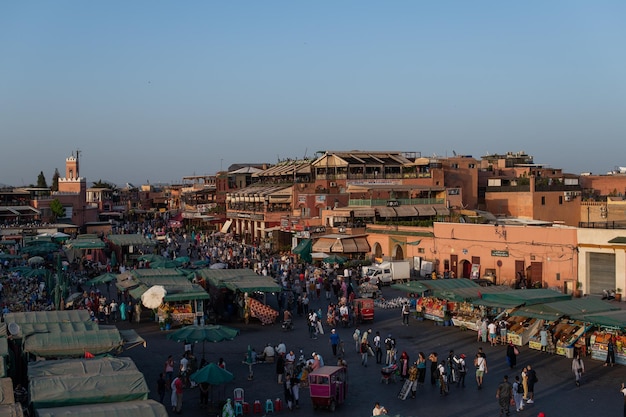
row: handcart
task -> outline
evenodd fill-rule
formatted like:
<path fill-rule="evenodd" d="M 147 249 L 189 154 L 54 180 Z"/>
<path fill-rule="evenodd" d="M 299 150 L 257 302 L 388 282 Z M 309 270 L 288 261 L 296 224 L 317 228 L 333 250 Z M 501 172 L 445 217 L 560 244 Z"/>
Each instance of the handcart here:
<path fill-rule="evenodd" d="M 395 383 L 397 380 L 398 369 L 398 365 L 397 364 L 394 364 L 383 367 L 381 370 L 381 383 L 386 383 L 387 385 L 390 381 Z"/>

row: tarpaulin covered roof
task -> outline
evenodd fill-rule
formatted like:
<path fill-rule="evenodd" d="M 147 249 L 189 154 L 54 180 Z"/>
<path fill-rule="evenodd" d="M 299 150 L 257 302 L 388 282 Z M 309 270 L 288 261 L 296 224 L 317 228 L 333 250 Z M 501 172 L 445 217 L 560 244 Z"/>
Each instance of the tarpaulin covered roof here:
<path fill-rule="evenodd" d="M 108 403 L 138 400 L 146 400 L 150 391 L 142 373 L 137 371 L 122 371 L 106 375 L 60 375 L 31 378 L 29 382 L 29 393 L 31 402 L 36 409 L 52 407 L 68 406 L 101 403 Z"/>
<path fill-rule="evenodd" d="M 410 293 L 423 293 L 429 291 L 429 287 L 428 287 L 421 281 L 410 281 L 406 283 L 400 283 L 392 284 L 390 287 L 396 289 Z"/>
<path fill-rule="evenodd" d="M 65 359 L 50 361 L 43 361 L 29 362 L 27 374 L 28 378 L 32 378 L 50 376 L 77 375 L 108 375 L 117 373 L 122 371 L 126 372 L 129 371 L 140 372 L 131 358 L 123 357 L 103 357 L 101 358 L 95 358 L 87 359 L 83 358 L 77 359 Z"/>
<path fill-rule="evenodd" d="M 13 335 L 19 337 L 36 333 L 49 333 L 54 332 L 58 333 L 63 332 L 72 332 L 97 331 L 99 328 L 98 323 L 94 321 L 87 321 L 85 322 L 61 322 L 39 323 L 25 323 L 19 324 L 20 329 L 18 333 Z"/>
<path fill-rule="evenodd" d="M 140 400 L 138 401 L 128 401 L 104 404 L 93 404 L 72 406 L 68 407 L 42 408 L 36 410 L 37 417 L 140 417 L 167 417 L 168 413 L 165 407 L 156 401 L 152 400 Z"/>
<path fill-rule="evenodd" d="M 434 296 L 445 298 L 444 293 L 451 290 L 461 288 L 474 288 L 479 289 L 484 288 L 469 279 L 463 278 L 456 279 L 427 280 L 422 281 L 422 283 L 431 290 Z M 445 295 L 450 295 L 449 293 Z"/>
<path fill-rule="evenodd" d="M 124 342 L 121 335 L 117 329 L 102 329 L 97 331 L 91 331 L 64 333 L 37 333 L 25 337 L 23 351 L 41 357 L 82 357 L 87 352 L 94 355 L 98 355 L 121 350 Z"/>
<path fill-rule="evenodd" d="M 102 249 L 106 246 L 104 242 L 100 239 L 96 238 L 90 239 L 78 238 L 80 239 L 76 239 L 68 240 L 65 244 L 65 248 L 72 249 L 81 249 L 79 250 L 88 249 Z"/>
<path fill-rule="evenodd" d="M 507 292 L 512 289 L 508 286 L 497 285 L 484 287 L 480 286 L 476 287 L 472 286 L 468 287 L 454 288 L 449 290 L 441 291 L 441 296 L 450 301 L 458 301 L 477 302 L 486 294 Z"/>
<path fill-rule="evenodd" d="M 248 269 L 217 269 L 203 268 L 194 272 L 206 280 L 211 285 L 218 288 L 226 288 L 234 291 L 237 290 L 244 292 L 258 291 L 261 292 L 281 292 L 281 287 L 270 277 L 259 275 Z"/>
<path fill-rule="evenodd" d="M 517 316 L 537 318 L 548 320 L 555 320 L 554 316 L 562 317 L 566 316 L 571 318 L 580 314 L 589 314 L 615 310 L 620 310 L 620 308 L 611 304 L 598 299 L 590 298 L 574 298 L 574 299 L 544 304 L 539 304 L 523 307 L 511 314 Z"/>
<path fill-rule="evenodd" d="M 573 319 L 578 320 L 596 325 L 597 326 L 602 326 L 622 329 L 626 329 L 626 310 L 621 310 L 601 312 L 590 314 L 583 313 L 570 316 Z"/>
<path fill-rule="evenodd" d="M 491 302 L 495 302 L 501 304 L 529 305 L 547 303 L 572 299 L 571 295 L 560 293 L 556 291 L 548 289 L 517 289 L 499 293 L 483 294 L 482 299 Z"/>
<path fill-rule="evenodd" d="M 14 322 L 19 324 L 26 323 L 74 322 L 86 321 L 90 321 L 90 316 L 88 310 L 54 310 L 50 311 L 15 312 L 13 312 L 4 314 L 4 319 L 5 323 L 9 323 Z"/>
<path fill-rule="evenodd" d="M 141 269 L 131 270 L 132 275 L 141 278 L 159 276 L 184 276 L 186 275 L 184 271 L 178 268 L 145 268 Z"/>
<path fill-rule="evenodd" d="M 151 245 L 155 245 L 155 241 L 147 238 L 140 234 L 112 234 L 107 236 L 107 240 L 115 245 L 120 246 L 134 246 Z"/>

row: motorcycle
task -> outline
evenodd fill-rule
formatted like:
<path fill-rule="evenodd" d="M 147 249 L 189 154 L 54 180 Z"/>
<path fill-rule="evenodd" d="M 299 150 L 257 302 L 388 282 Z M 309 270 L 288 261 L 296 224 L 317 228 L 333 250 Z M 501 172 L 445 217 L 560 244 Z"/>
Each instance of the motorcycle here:
<path fill-rule="evenodd" d="M 283 331 L 290 331 L 294 329 L 292 321 L 283 321 L 281 325 Z"/>

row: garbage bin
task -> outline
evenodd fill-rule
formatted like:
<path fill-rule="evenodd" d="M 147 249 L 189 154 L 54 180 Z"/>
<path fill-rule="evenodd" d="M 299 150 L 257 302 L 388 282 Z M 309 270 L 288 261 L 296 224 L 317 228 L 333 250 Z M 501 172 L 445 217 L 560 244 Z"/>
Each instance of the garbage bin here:
<path fill-rule="evenodd" d="M 567 347 L 565 348 L 566 358 L 573 359 L 574 355 L 574 347 Z"/>

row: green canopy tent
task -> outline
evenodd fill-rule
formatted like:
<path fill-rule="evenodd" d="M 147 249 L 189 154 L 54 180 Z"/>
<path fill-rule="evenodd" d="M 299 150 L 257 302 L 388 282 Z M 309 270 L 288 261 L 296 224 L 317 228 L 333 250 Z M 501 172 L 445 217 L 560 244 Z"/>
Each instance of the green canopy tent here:
<path fill-rule="evenodd" d="M 311 252 L 312 253 L 313 239 L 303 239 L 292 249 L 292 253 L 299 255 L 302 261 L 310 263 L 312 260 Z"/>
<path fill-rule="evenodd" d="M 135 400 L 133 401 L 127 401 L 103 404 L 102 403 L 71 406 L 65 406 L 50 408 L 41 408 L 37 409 L 37 417 L 65 417 L 69 416 L 76 417 L 168 417 L 168 413 L 165 406 L 153 400 Z"/>
<path fill-rule="evenodd" d="M 133 360 L 127 357 L 109 357 L 93 358 L 65 359 L 60 359 L 52 361 L 37 361 L 29 363 L 27 373 L 29 379 L 34 378 L 52 376 L 75 375 L 111 375 L 120 372 L 140 372 Z"/>
<path fill-rule="evenodd" d="M 116 281 L 119 275 L 118 274 L 110 273 L 106 273 L 99 275 L 89 280 L 84 284 L 88 285 L 86 286 L 97 285 L 109 282 Z"/>
<path fill-rule="evenodd" d="M 43 358 L 60 358 L 83 357 L 87 351 L 94 355 L 100 355 L 110 353 L 119 353 L 123 349 L 124 341 L 120 333 L 117 329 L 101 329 L 97 331 L 88 331 L 61 333 L 37 333 L 24 337 L 23 352 Z"/>
<path fill-rule="evenodd" d="M 484 294 L 482 299 L 487 301 L 494 302 L 505 305 L 507 304 L 528 305 L 549 303 L 559 301 L 568 300 L 573 297 L 569 294 L 565 294 L 549 289 L 519 289 L 498 293 Z"/>
<path fill-rule="evenodd" d="M 599 326 L 610 328 L 619 329 L 623 331 L 626 330 L 626 310 L 621 310 L 600 312 L 589 314 L 585 313 L 581 313 L 570 316 L 573 319 Z"/>
<path fill-rule="evenodd" d="M 33 378 L 29 379 L 29 395 L 32 406 L 36 409 L 99 403 L 98 407 L 105 403 L 139 400 L 147 400 L 150 391 L 142 373 L 138 371 L 122 371 L 107 375 L 74 375 L 70 374 Z"/>
<path fill-rule="evenodd" d="M 336 263 L 339 264 L 343 264 L 348 260 L 340 255 L 332 254 L 322 260 L 325 263 L 332 264 Z"/>

